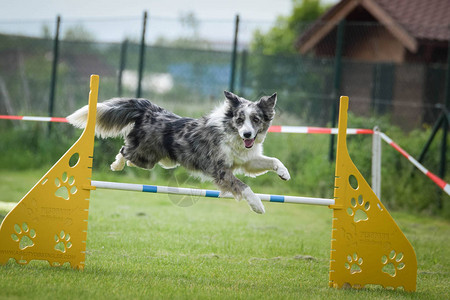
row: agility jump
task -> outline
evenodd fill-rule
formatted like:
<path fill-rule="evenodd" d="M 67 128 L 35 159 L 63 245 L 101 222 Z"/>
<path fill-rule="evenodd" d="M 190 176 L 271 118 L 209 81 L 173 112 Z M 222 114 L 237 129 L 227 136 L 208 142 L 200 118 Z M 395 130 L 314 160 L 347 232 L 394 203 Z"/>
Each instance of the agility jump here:
<path fill-rule="evenodd" d="M 26 264 L 32 260 L 44 260 L 49 262 L 51 266 L 59 266 L 68 262 L 73 268 L 84 269 L 85 261 L 89 206 L 91 191 L 102 188 L 161 193 L 183 194 L 210 197 L 220 197 L 219 191 L 104 182 L 91 180 L 92 170 L 99 77 L 92 74 L 90 85 L 88 122 L 80 138 L 37 183 L 7 215 L 0 226 L 0 264 L 6 264 L 12 257 L 18 264 Z M 417 263 L 414 249 L 351 160 L 346 146 L 348 97 L 340 97 L 338 140 L 336 162 L 334 199 L 329 199 L 289 196 L 257 194 L 262 200 L 274 202 L 326 205 L 333 211 L 329 277 L 329 286 L 337 288 L 349 287 L 361 288 L 368 284 L 372 284 L 395 288 L 401 287 L 406 291 L 416 291 Z M 386 266 L 394 267 L 394 273 L 385 271 Z M 365 217 L 361 219 L 356 216 L 361 210 Z M 67 197 L 60 196 L 59 190 L 64 190 Z M 21 243 L 26 236 L 28 243 Z"/>

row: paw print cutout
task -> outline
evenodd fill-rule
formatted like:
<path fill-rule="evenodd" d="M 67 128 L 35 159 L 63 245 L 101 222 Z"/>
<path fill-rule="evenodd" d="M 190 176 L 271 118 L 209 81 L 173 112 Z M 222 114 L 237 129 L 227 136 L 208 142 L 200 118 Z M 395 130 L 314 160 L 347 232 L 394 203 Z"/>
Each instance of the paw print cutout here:
<path fill-rule="evenodd" d="M 58 188 L 56 192 L 55 193 L 56 196 L 62 198 L 66 200 L 69 200 L 71 195 L 75 194 L 77 190 L 76 186 L 75 185 L 75 179 L 73 176 L 69 177 L 65 171 L 59 179 L 58 176 L 55 180 L 55 184 Z"/>
<path fill-rule="evenodd" d="M 383 265 L 382 271 L 387 274 L 388 274 L 392 277 L 396 277 L 397 270 L 402 270 L 405 266 L 405 265 L 402 261 L 404 256 L 402 252 L 398 253 L 397 254 L 395 250 L 392 250 L 387 257 L 386 255 L 382 256 L 381 261 Z"/>
<path fill-rule="evenodd" d="M 351 199 L 351 207 L 348 207 L 347 210 L 348 215 L 353 217 L 354 222 L 364 221 L 368 220 L 368 216 L 366 212 L 370 209 L 370 202 L 365 202 L 362 196 L 363 195 L 359 195 L 357 200 L 354 198 Z"/>
<path fill-rule="evenodd" d="M 21 250 L 34 246 L 34 244 L 33 240 L 36 236 L 36 233 L 34 229 L 30 229 L 27 223 L 23 223 L 22 225 L 14 224 L 14 230 L 16 232 L 12 234 L 11 237 L 15 242 L 18 242 L 19 248 Z"/>
<path fill-rule="evenodd" d="M 363 259 L 360 257 L 358 257 L 357 253 L 353 253 L 353 255 L 348 255 L 347 257 L 347 261 L 345 264 L 345 268 L 349 270 L 351 274 L 358 273 L 362 271 L 361 268 L 362 262 L 363 264 Z"/>
<path fill-rule="evenodd" d="M 65 231 L 61 231 L 59 235 L 57 233 L 55 236 L 55 240 L 56 244 L 54 248 L 55 248 L 55 250 L 65 253 L 67 249 L 71 248 L 72 244 L 70 241 L 70 236 L 69 234 L 64 232 Z"/>

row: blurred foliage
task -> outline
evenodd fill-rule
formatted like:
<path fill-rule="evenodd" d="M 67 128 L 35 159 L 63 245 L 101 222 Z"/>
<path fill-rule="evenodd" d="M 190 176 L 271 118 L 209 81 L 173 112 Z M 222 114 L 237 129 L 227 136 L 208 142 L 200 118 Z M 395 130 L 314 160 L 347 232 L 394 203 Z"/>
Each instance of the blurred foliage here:
<path fill-rule="evenodd" d="M 308 124 L 312 124 L 322 126 L 330 119 L 330 111 L 335 98 L 331 98 L 332 92 L 333 65 L 334 61 L 331 59 L 321 59 L 299 56 L 294 54 L 276 55 L 269 55 L 253 54 L 248 60 L 247 80 L 248 84 L 251 88 L 246 91 L 245 96 L 255 99 L 259 96 L 277 92 L 279 100 L 278 103 L 279 108 L 294 114 L 304 122 Z"/>
<path fill-rule="evenodd" d="M 63 39 L 67 41 L 81 41 L 90 42 L 95 40 L 96 39 L 94 35 L 87 29 L 81 24 L 76 24 L 72 26 L 71 26 L 65 30 L 63 35 Z"/>
<path fill-rule="evenodd" d="M 331 95 L 330 84 L 333 74 L 333 60 L 328 60 L 299 56 L 295 47 L 295 41 L 311 22 L 320 17 L 328 7 L 321 4 L 319 0 L 294 0 L 290 16 L 279 16 L 274 26 L 267 32 L 255 31 L 250 46 L 252 53 L 248 65 L 248 81 L 252 83 L 252 90 L 257 93 L 271 93 L 277 91 L 284 101 L 279 104 L 281 108 L 288 110 L 301 116 L 302 120 L 311 124 L 313 120 L 330 120 L 328 109 L 332 100 L 323 95 Z M 317 91 L 321 91 L 321 97 L 317 97 Z M 323 122 L 317 125 L 324 125 Z"/>
<path fill-rule="evenodd" d="M 300 32 L 304 31 L 307 24 L 315 20 L 323 14 L 327 8 L 327 6 L 322 5 L 319 0 L 294 0 L 291 14 L 288 16 L 279 16 L 276 21 L 275 25 L 267 32 L 265 33 L 259 30 L 255 31 L 251 45 L 251 50 L 258 53 L 262 53 L 266 55 L 283 54 L 291 54 L 297 52 L 294 46 L 296 38 L 298 38 Z"/>

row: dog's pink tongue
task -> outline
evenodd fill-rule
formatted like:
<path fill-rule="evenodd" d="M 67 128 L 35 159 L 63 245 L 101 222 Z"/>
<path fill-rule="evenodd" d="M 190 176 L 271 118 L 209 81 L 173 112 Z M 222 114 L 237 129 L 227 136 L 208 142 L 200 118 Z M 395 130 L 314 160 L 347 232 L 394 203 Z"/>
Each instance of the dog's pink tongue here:
<path fill-rule="evenodd" d="M 244 143 L 246 148 L 250 148 L 252 147 L 254 143 L 254 139 L 244 139 Z"/>

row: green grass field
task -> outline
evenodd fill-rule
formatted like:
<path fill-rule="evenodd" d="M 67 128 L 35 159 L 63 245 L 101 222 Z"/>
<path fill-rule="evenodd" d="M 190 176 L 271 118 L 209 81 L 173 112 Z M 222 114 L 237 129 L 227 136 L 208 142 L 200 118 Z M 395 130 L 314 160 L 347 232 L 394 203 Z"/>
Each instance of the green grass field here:
<path fill-rule="evenodd" d="M 83 271 L 72 270 L 68 265 L 56 268 L 50 267 L 47 262 L 34 261 L 24 267 L 11 260 L 6 266 L 0 266 L 0 299 L 49 299 L 58 298 L 69 299 L 166 298 L 286 299 L 450 299 L 450 225 L 448 221 L 403 213 L 391 213 L 415 248 L 418 261 L 417 293 L 409 293 L 373 287 L 360 290 L 336 290 L 328 287 L 328 274 L 332 211 L 325 207 L 286 204 L 266 203 L 266 215 L 258 215 L 251 212 L 245 203 L 238 203 L 233 200 L 194 198 L 182 199 L 178 196 L 154 195 L 150 194 L 100 190 L 92 193 L 89 217 L 86 266 Z M 1 170 L 0 175 L 0 201 L 11 202 L 19 200 L 45 172 L 37 171 L 18 171 L 12 172 Z M 138 179 L 127 176 L 110 175 L 118 181 L 146 183 Z M 6 212 L 0 210 L 0 220 Z"/>

